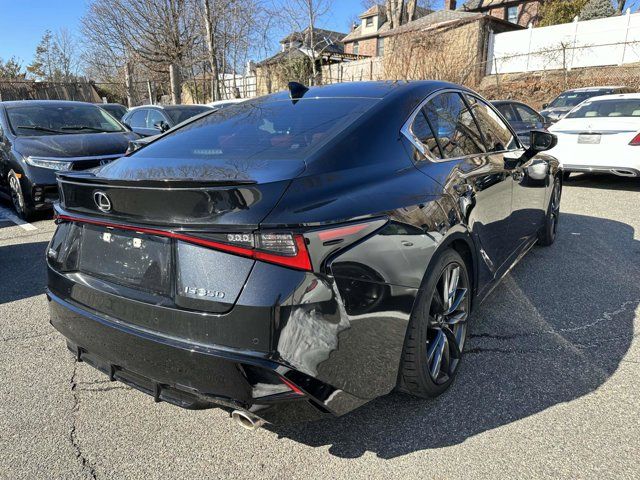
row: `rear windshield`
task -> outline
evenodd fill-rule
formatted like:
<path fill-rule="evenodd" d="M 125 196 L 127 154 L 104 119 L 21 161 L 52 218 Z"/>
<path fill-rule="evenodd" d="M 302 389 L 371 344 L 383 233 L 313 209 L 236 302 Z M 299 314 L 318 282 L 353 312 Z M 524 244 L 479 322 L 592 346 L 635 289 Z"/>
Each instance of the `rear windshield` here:
<path fill-rule="evenodd" d="M 169 116 L 174 123 L 177 124 L 182 122 L 194 116 L 207 111 L 212 110 L 208 107 L 204 106 L 187 106 L 183 107 L 165 107 L 165 111 Z"/>
<path fill-rule="evenodd" d="M 120 124 L 104 111 L 96 106 L 79 103 L 78 104 L 50 105 L 23 105 L 6 107 L 7 114 L 10 125 L 15 134 L 21 136 L 34 136 L 68 134 L 124 132 Z"/>
<path fill-rule="evenodd" d="M 329 99 L 301 99 L 294 103 L 290 100 L 273 100 L 267 99 L 240 103 L 215 112 L 192 122 L 135 153 L 133 157 L 215 160 L 238 159 L 281 159 L 304 158 L 315 148 L 333 137 L 369 109 L 378 100 L 358 98 L 333 98 Z"/>
<path fill-rule="evenodd" d="M 567 107 L 574 107 L 578 105 L 582 102 L 587 99 L 595 96 L 604 95 L 612 93 L 611 90 L 602 90 L 600 91 L 578 92 L 566 92 L 560 95 L 554 100 L 553 100 L 549 106 L 550 108 Z"/>
<path fill-rule="evenodd" d="M 569 114 L 566 118 L 578 118 L 601 117 L 640 117 L 640 99 L 614 99 L 610 100 L 602 100 L 590 102 L 585 102 Z"/>

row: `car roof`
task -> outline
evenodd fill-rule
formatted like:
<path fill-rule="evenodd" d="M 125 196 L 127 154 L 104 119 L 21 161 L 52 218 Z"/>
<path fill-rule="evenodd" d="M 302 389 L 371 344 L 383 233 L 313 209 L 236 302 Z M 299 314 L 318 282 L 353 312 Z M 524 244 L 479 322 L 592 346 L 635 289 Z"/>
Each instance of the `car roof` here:
<path fill-rule="evenodd" d="M 490 103 L 494 105 L 501 104 L 519 104 L 535 110 L 534 108 L 525 103 L 521 101 L 515 100 L 510 100 L 506 99 L 508 100 L 490 100 Z"/>
<path fill-rule="evenodd" d="M 27 105 L 40 106 L 62 106 L 85 105 L 96 106 L 95 104 L 87 102 L 83 102 L 66 100 L 15 100 L 13 101 L 6 101 L 0 102 L 0 105 L 7 107 L 23 106 Z"/>
<path fill-rule="evenodd" d="M 575 92 L 587 92 L 603 90 L 608 89 L 617 89 L 628 88 L 630 87 L 622 86 L 596 86 L 592 87 L 585 87 L 568 90 L 562 93 Z"/>
<path fill-rule="evenodd" d="M 190 104 L 168 105 L 164 105 L 155 104 L 151 105 L 141 105 L 132 107 L 128 110 L 133 111 L 146 108 L 147 109 L 151 108 L 152 109 L 159 109 L 163 110 L 175 108 L 182 108 L 201 107 L 212 108 L 207 105 L 201 104 Z"/>
<path fill-rule="evenodd" d="M 590 102 L 606 100 L 619 99 L 625 100 L 626 99 L 631 100 L 636 99 L 640 99 L 640 93 L 628 93 L 624 94 L 615 94 L 601 95 L 592 97 L 584 102 Z"/>

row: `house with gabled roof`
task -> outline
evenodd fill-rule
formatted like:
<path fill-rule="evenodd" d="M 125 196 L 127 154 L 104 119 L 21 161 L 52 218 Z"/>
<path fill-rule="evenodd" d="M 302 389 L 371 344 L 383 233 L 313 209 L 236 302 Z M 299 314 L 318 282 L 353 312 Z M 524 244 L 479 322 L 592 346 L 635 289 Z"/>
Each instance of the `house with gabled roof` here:
<path fill-rule="evenodd" d="M 485 14 L 523 26 L 536 26 L 540 19 L 540 8 L 545 0 L 467 0 L 463 2 L 454 0 L 445 0 L 445 9 L 454 10 L 459 6 L 459 10 Z"/>

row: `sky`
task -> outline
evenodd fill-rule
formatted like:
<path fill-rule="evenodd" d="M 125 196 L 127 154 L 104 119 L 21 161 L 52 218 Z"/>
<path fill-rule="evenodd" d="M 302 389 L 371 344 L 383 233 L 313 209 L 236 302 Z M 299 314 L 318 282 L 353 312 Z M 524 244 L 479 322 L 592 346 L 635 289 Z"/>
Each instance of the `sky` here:
<path fill-rule="evenodd" d="M 54 32 L 64 27 L 74 34 L 78 33 L 80 26 L 80 20 L 87 8 L 88 0 L 0 0 L 0 58 L 6 60 L 15 55 L 25 66 L 31 62 L 36 47 L 45 30 L 49 29 Z M 333 0 L 333 6 L 330 12 L 317 26 L 333 30 L 348 32 L 349 21 L 363 11 L 362 0 Z M 278 46 L 275 42 L 274 48 Z"/>

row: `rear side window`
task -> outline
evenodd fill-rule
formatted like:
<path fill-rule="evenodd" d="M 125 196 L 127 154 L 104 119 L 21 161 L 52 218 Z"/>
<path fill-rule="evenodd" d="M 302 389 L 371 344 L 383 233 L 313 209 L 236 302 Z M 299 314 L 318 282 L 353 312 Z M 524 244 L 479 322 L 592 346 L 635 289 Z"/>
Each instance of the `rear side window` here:
<path fill-rule="evenodd" d="M 432 129 L 428 122 L 422 109 L 416 114 L 416 116 L 411 127 L 412 133 L 428 151 L 434 158 L 442 158 L 442 156 L 436 139 Z"/>
<path fill-rule="evenodd" d="M 293 159 L 304 158 L 312 151 L 338 134 L 379 100 L 366 98 L 347 98 L 301 99 L 295 102 L 288 100 L 274 100 L 266 98 L 237 104 L 195 120 L 165 136 L 162 142 L 152 143 L 132 155 L 137 161 L 147 158 L 166 158 L 208 160 L 245 159 L 248 161 Z"/>
<path fill-rule="evenodd" d="M 483 153 L 485 149 L 479 130 L 469 110 L 458 93 L 450 92 L 441 94 L 425 104 L 423 111 L 435 133 L 445 158 L 454 158 Z"/>
<path fill-rule="evenodd" d="M 486 145 L 489 152 L 496 152 L 515 149 L 517 145 L 509 128 L 490 106 L 477 98 L 469 95 L 465 95 L 471 109 L 483 134 Z"/>

